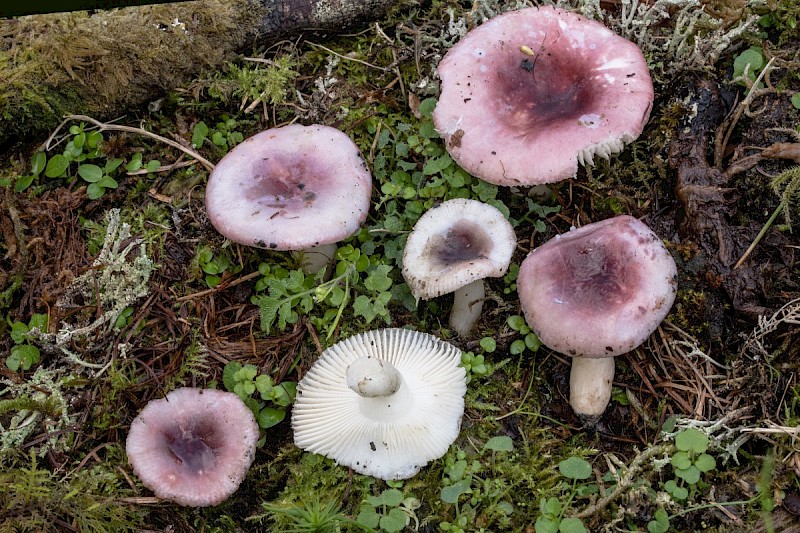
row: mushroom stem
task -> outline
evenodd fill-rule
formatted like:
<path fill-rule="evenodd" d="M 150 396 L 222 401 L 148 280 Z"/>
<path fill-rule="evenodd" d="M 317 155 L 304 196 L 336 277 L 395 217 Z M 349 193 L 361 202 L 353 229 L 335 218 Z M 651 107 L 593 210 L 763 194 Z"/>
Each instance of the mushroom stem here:
<path fill-rule="evenodd" d="M 402 377 L 395 367 L 389 363 L 373 357 L 361 357 L 349 365 L 346 371 L 347 383 L 349 388 L 364 398 L 381 398 L 390 396 L 398 391 L 402 383 Z"/>
<path fill-rule="evenodd" d="M 338 247 L 337 243 L 331 243 L 329 244 L 322 244 L 315 246 L 296 252 L 301 265 L 301 269 L 307 274 L 313 274 L 324 268 L 327 268 L 332 262 Z"/>
<path fill-rule="evenodd" d="M 615 367 L 613 357 L 596 358 L 580 357 L 573 357 L 570 379 L 570 403 L 575 413 L 588 422 L 595 422 L 604 412 L 610 400 Z"/>
<path fill-rule="evenodd" d="M 485 282 L 481 279 L 472 282 L 458 289 L 454 293 L 454 302 L 449 319 L 449 323 L 452 329 L 456 331 L 459 336 L 464 336 L 468 334 L 481 314 L 485 295 Z"/>

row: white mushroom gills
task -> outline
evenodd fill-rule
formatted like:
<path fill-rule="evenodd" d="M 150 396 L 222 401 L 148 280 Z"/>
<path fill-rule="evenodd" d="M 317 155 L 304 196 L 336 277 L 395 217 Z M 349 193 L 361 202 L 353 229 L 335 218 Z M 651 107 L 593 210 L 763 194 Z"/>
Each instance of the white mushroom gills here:
<path fill-rule="evenodd" d="M 458 348 L 431 335 L 404 329 L 390 328 L 370 331 L 346 339 L 326 349 L 299 383 L 297 399 L 292 412 L 292 424 L 295 444 L 306 451 L 322 454 L 359 473 L 383 479 L 405 479 L 414 475 L 427 463 L 442 456 L 458 435 L 463 412 L 466 377 L 463 367 L 459 366 L 461 353 Z"/>

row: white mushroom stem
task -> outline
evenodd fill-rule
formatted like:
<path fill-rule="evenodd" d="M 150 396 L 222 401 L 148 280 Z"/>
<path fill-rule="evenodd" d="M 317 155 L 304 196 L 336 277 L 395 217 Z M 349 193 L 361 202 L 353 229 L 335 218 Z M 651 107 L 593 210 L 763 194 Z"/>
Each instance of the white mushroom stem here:
<path fill-rule="evenodd" d="M 395 367 L 389 363 L 373 357 L 361 357 L 349 365 L 346 371 L 347 383 L 348 387 L 361 396 L 367 398 L 383 398 L 393 395 L 400 387 L 402 383 L 402 377 Z"/>
<path fill-rule="evenodd" d="M 307 274 L 313 274 L 324 268 L 327 268 L 333 261 L 336 251 L 338 247 L 337 243 L 319 245 L 294 253 L 298 254 L 301 265 L 301 269 Z"/>
<path fill-rule="evenodd" d="M 464 286 L 458 289 L 454 293 L 454 301 L 449 320 L 450 327 L 457 332 L 458 336 L 464 336 L 468 334 L 481 314 L 485 295 L 485 285 L 483 280 L 479 279 Z"/>
<path fill-rule="evenodd" d="M 612 384 L 615 371 L 614 357 L 595 358 L 581 357 L 573 357 L 570 378 L 570 403 L 575 413 L 584 418 L 591 419 L 599 418 L 605 410 L 611 398 Z"/>

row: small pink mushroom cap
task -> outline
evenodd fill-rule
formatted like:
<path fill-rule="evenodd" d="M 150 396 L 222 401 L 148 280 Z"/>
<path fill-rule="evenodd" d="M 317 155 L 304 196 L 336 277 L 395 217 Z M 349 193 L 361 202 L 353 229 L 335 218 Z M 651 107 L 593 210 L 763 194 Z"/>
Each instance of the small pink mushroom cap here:
<path fill-rule="evenodd" d="M 600 24 L 573 13 L 549 6 L 512 11 L 493 18 L 470 32 L 445 55 L 437 68 L 441 79 L 441 94 L 433 116 L 436 128 L 444 138 L 449 153 L 468 172 L 489 182 L 501 185 L 530 185 L 555 182 L 576 176 L 578 164 L 592 163 L 595 155 L 606 157 L 617 152 L 640 135 L 650 115 L 654 92 L 647 64 L 639 47 Z"/>
<path fill-rule="evenodd" d="M 335 243 L 355 233 L 366 218 L 370 203 L 371 175 L 357 147 L 349 137 L 338 129 L 321 125 L 290 125 L 264 131 L 246 139 L 222 158 L 210 175 L 206 191 L 206 207 L 210 221 L 221 234 L 238 243 L 278 250 L 300 250 L 323 244 Z"/>
<path fill-rule="evenodd" d="M 556 351 L 570 356 L 599 357 L 615 356 L 632 350 L 644 342 L 667 315 L 675 299 L 677 270 L 674 260 L 656 234 L 638 219 L 625 215 L 616 217 L 584 226 L 554 238 L 532 251 L 521 264 L 517 284 L 523 311 L 528 324 L 545 345 Z"/>
<path fill-rule="evenodd" d="M 233 393 L 210 389 L 180 388 L 169 393 L 165 398 L 149 402 L 133 421 L 127 438 L 126 451 L 134 472 L 156 496 L 186 506 L 198 507 L 218 505 L 236 491 L 254 459 L 256 443 L 259 437 L 259 427 L 250 409 Z"/>
<path fill-rule="evenodd" d="M 452 292 L 475 281 L 490 277 L 499 277 L 505 274 L 516 246 L 516 236 L 511 225 L 497 208 L 475 200 L 459 198 L 445 201 L 424 213 L 417 222 L 409 235 L 404 249 L 402 273 L 416 299 L 428 299 Z"/>

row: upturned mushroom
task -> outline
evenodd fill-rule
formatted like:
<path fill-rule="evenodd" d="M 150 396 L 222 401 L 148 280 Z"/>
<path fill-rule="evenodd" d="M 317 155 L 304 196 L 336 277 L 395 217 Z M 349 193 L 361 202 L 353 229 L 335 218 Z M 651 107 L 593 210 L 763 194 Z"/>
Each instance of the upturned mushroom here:
<path fill-rule="evenodd" d="M 371 175 L 357 147 L 349 137 L 338 129 L 321 125 L 291 125 L 263 131 L 243 141 L 220 160 L 209 177 L 205 199 L 209 220 L 220 233 L 231 240 L 242 244 L 275 250 L 304 251 L 303 261 L 308 272 L 316 271 L 333 258 L 337 242 L 355 233 L 366 218 L 370 203 Z"/>
<path fill-rule="evenodd" d="M 677 269 L 674 260 L 656 234 L 642 222 L 630 216 L 623 215 L 584 226 L 554 238 L 532 251 L 521 264 L 517 284 L 521 304 L 526 320 L 543 344 L 556 351 L 572 357 L 570 384 L 570 403 L 577 414 L 592 422 L 602 415 L 610 399 L 614 370 L 613 357 L 633 350 L 645 341 L 667 315 L 676 297 Z"/>
<path fill-rule="evenodd" d="M 475 200 L 465 199 L 455 199 L 446 201 L 424 213 L 417 222 L 408 237 L 404 251 L 402 273 L 416 299 L 428 299 L 453 292 L 454 300 L 449 321 L 451 327 L 461 336 L 468 334 L 481 313 L 485 294 L 484 278 L 503 276 L 507 271 L 516 243 L 516 236 L 511 225 L 499 210 L 492 206 Z"/>
<path fill-rule="evenodd" d="M 128 459 L 137 477 L 158 497 L 186 506 L 198 507 L 217 505 L 234 493 L 244 478 L 255 457 L 255 449 L 259 434 L 259 428 L 252 412 L 236 394 L 211 389 L 181 388 L 168 393 L 165 398 L 149 402 L 133 421 L 127 438 L 126 447 Z"/>
<path fill-rule="evenodd" d="M 466 374 L 460 364 L 461 352 L 456 347 L 431 335 L 410 330 L 390 328 L 370 331 L 346 339 L 325 350 L 299 383 L 292 416 L 295 445 L 305 450 L 327 456 L 359 473 L 383 479 L 405 479 L 413 476 L 427 463 L 442 456 L 458 435 L 464 408 L 464 395 L 466 391 Z"/>
<path fill-rule="evenodd" d="M 592 163 L 594 156 L 608 157 L 639 136 L 650 115 L 654 93 L 652 82 L 644 56 L 635 44 L 615 34 L 600 23 L 552 6 L 542 6 L 511 11 L 493 18 L 472 30 L 446 53 L 438 67 L 441 84 L 441 93 L 433 116 L 436 128 L 444 138 L 450 155 L 468 172 L 489 182 L 501 185 L 531 185 L 556 182 L 576 175 L 578 164 Z"/>

